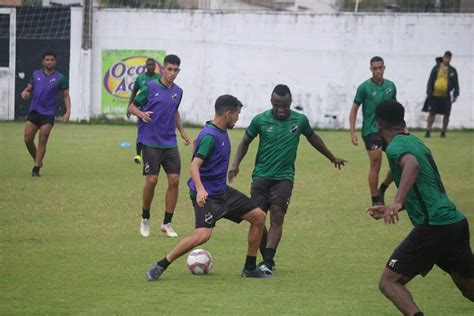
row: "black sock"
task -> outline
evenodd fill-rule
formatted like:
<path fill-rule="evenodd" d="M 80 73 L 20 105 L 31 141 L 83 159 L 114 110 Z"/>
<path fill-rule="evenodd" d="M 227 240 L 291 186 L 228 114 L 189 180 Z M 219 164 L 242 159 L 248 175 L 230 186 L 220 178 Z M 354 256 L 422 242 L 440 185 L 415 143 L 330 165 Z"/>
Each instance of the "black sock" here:
<path fill-rule="evenodd" d="M 145 219 L 150 219 L 150 209 L 147 209 L 143 208 L 142 211 L 142 218 Z"/>
<path fill-rule="evenodd" d="M 252 271 L 256 269 L 256 256 L 249 256 L 247 255 L 244 269 L 248 271 Z"/>
<path fill-rule="evenodd" d="M 171 223 L 172 219 L 174 213 L 172 213 L 165 211 L 165 215 L 164 217 L 163 224 L 166 224 Z"/>
<path fill-rule="evenodd" d="M 139 142 L 137 142 L 136 145 L 136 154 L 139 155 L 141 154 L 142 150 L 143 144 Z"/>
<path fill-rule="evenodd" d="M 270 248 L 265 248 L 265 251 L 264 262 L 271 265 L 272 266 L 276 265 L 275 264 L 273 259 L 275 255 L 276 251 L 276 249 Z"/>
<path fill-rule="evenodd" d="M 388 187 L 385 183 L 382 183 L 379 188 L 379 190 L 383 195 Z"/>
<path fill-rule="evenodd" d="M 415 312 L 414 316 L 424 316 L 424 313 L 420 311 L 416 313 Z"/>
<path fill-rule="evenodd" d="M 171 264 L 167 259 L 165 256 L 163 259 L 157 262 L 157 266 L 158 264 L 159 266 L 164 268 L 165 269 Z"/>
<path fill-rule="evenodd" d="M 38 173 L 39 173 L 41 167 L 34 166 L 33 168 L 33 172 Z"/>
<path fill-rule="evenodd" d="M 373 205 L 375 203 L 379 203 L 381 202 L 381 198 L 380 195 L 376 195 L 378 196 L 373 196 L 371 197 Z"/>

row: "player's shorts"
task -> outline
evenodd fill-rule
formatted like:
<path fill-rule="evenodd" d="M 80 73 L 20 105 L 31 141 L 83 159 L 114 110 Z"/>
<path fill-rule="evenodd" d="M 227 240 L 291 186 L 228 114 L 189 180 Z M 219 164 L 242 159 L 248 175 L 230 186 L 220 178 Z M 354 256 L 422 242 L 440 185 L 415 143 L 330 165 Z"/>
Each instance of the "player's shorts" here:
<path fill-rule="evenodd" d="M 225 218 L 236 223 L 240 223 L 243 219 L 244 215 L 257 208 L 257 206 L 251 199 L 241 192 L 230 187 L 227 187 L 227 191 L 221 195 L 213 196 L 208 196 L 206 203 L 203 208 L 198 206 L 195 197 L 191 197 L 192 202 L 195 212 L 195 228 L 211 228 L 215 226 L 216 222 L 222 218 Z"/>
<path fill-rule="evenodd" d="M 36 111 L 31 111 L 28 115 L 26 120 L 31 122 L 39 128 L 43 125 L 49 124 L 53 126 L 54 126 L 55 116 L 53 115 L 43 115 Z"/>
<path fill-rule="evenodd" d="M 178 148 L 156 148 L 144 145 L 142 149 L 143 167 L 143 175 L 159 175 L 161 165 L 167 174 L 180 174 L 181 165 L 180 161 L 180 157 L 179 153 Z"/>
<path fill-rule="evenodd" d="M 432 96 L 426 99 L 425 105 L 423 109 L 426 112 L 450 116 L 451 108 L 451 103 L 450 96 L 442 97 Z"/>
<path fill-rule="evenodd" d="M 271 204 L 277 205 L 283 208 L 286 213 L 290 202 L 293 186 L 293 182 L 288 180 L 262 179 L 258 179 L 252 182 L 251 189 L 251 199 L 256 202 L 259 207 L 266 212 L 270 209 Z"/>
<path fill-rule="evenodd" d="M 373 133 L 368 135 L 363 137 L 363 138 L 365 145 L 366 150 L 369 151 L 379 149 L 383 149 L 384 145 L 384 141 L 382 137 L 379 133 Z"/>
<path fill-rule="evenodd" d="M 468 220 L 464 219 L 456 223 L 440 226 L 424 225 L 415 227 L 396 249 L 390 257 L 386 265 L 387 268 L 399 274 L 409 277 L 413 277 L 420 273 L 424 277 L 432 268 L 435 264 L 448 273 L 455 273 L 467 277 L 474 277 L 474 259 L 470 245 L 470 238 Z"/>

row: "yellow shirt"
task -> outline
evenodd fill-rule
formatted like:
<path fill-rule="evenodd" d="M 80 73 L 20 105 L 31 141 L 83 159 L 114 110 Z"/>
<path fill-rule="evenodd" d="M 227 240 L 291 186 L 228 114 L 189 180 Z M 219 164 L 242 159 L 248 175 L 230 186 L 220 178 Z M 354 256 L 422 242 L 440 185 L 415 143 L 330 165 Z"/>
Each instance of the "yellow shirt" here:
<path fill-rule="evenodd" d="M 434 84 L 434 90 L 433 95 L 439 97 L 444 97 L 448 96 L 448 67 L 447 67 L 442 64 L 441 64 L 438 71 L 437 78 Z"/>

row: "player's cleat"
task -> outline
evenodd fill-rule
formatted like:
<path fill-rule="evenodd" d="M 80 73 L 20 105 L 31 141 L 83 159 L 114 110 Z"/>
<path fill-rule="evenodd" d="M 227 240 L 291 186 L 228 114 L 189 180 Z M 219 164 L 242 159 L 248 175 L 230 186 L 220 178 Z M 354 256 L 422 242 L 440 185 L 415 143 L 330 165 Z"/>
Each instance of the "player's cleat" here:
<path fill-rule="evenodd" d="M 159 278 L 165 270 L 166 269 L 162 267 L 157 264 L 154 264 L 149 270 L 146 275 L 147 275 L 148 282 L 149 281 L 155 281 L 159 279 Z"/>
<path fill-rule="evenodd" d="M 142 157 L 140 155 L 136 155 L 134 158 L 134 162 L 138 164 L 141 164 L 142 160 Z"/>
<path fill-rule="evenodd" d="M 425 138 L 430 138 L 430 131 L 426 130 L 425 134 Z"/>
<path fill-rule="evenodd" d="M 161 230 L 162 232 L 167 234 L 168 237 L 177 237 L 178 235 L 175 231 L 170 222 L 166 224 L 162 224 L 161 226 Z"/>
<path fill-rule="evenodd" d="M 32 177 L 41 177 L 40 173 L 39 172 L 41 167 L 33 167 L 32 172 Z"/>
<path fill-rule="evenodd" d="M 267 263 L 263 262 L 261 262 L 258 266 L 258 267 L 263 273 L 268 275 L 272 275 L 275 270 L 275 266 L 273 266 Z"/>
<path fill-rule="evenodd" d="M 148 237 L 150 234 L 150 226 L 149 219 L 142 219 L 141 221 L 140 228 L 140 232 L 143 237 Z"/>
<path fill-rule="evenodd" d="M 261 271 L 258 267 L 254 270 L 250 271 L 245 269 L 245 268 L 242 270 L 241 277 L 250 278 L 269 278 L 273 276 L 270 274 L 266 274 Z"/>
<path fill-rule="evenodd" d="M 440 135 L 441 138 L 446 138 L 446 132 L 444 131 L 442 131 Z"/>

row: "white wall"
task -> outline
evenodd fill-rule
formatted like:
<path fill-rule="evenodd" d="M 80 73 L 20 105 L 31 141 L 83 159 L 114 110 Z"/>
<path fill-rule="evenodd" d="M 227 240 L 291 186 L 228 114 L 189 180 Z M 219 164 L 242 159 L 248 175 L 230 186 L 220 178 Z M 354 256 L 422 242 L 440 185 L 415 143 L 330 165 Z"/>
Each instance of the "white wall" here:
<path fill-rule="evenodd" d="M 14 117 L 15 84 L 16 40 L 15 42 L 16 33 L 16 10 L 13 8 L 0 8 L 0 14 L 10 14 L 10 30 L 9 34 L 10 38 L 9 43 L 9 67 L 0 67 L 0 120 L 12 120 Z"/>
<path fill-rule="evenodd" d="M 357 85 L 370 76 L 369 59 L 375 55 L 383 56 L 387 67 L 385 77 L 395 82 L 398 88 L 398 98 L 407 108 L 407 122 L 410 127 L 424 127 L 426 116 L 420 112 L 425 97 L 426 83 L 435 58 L 448 49 L 453 52 L 452 64 L 458 69 L 461 95 L 453 107 L 450 126 L 474 128 L 474 79 L 473 14 L 406 14 L 402 15 L 388 14 L 355 15 L 351 14 L 323 15 L 299 13 L 242 13 L 191 11 L 169 11 L 117 9 L 97 10 L 93 14 L 93 39 L 91 81 L 92 94 L 91 115 L 99 115 L 101 107 L 101 67 L 102 49 L 157 49 L 176 54 L 182 58 L 181 72 L 176 82 L 185 90 L 180 114 L 185 121 L 201 123 L 212 117 L 214 100 L 221 94 L 230 93 L 242 100 L 245 106 L 238 125 L 246 126 L 254 115 L 270 107 L 269 98 L 273 87 L 279 83 L 288 84 L 294 96 L 294 105 L 301 105 L 313 125 L 320 127 L 348 127 L 348 116 Z M 71 52 L 71 61 L 74 55 L 83 52 L 75 50 Z M 336 116 L 335 121 L 326 115 Z"/>

